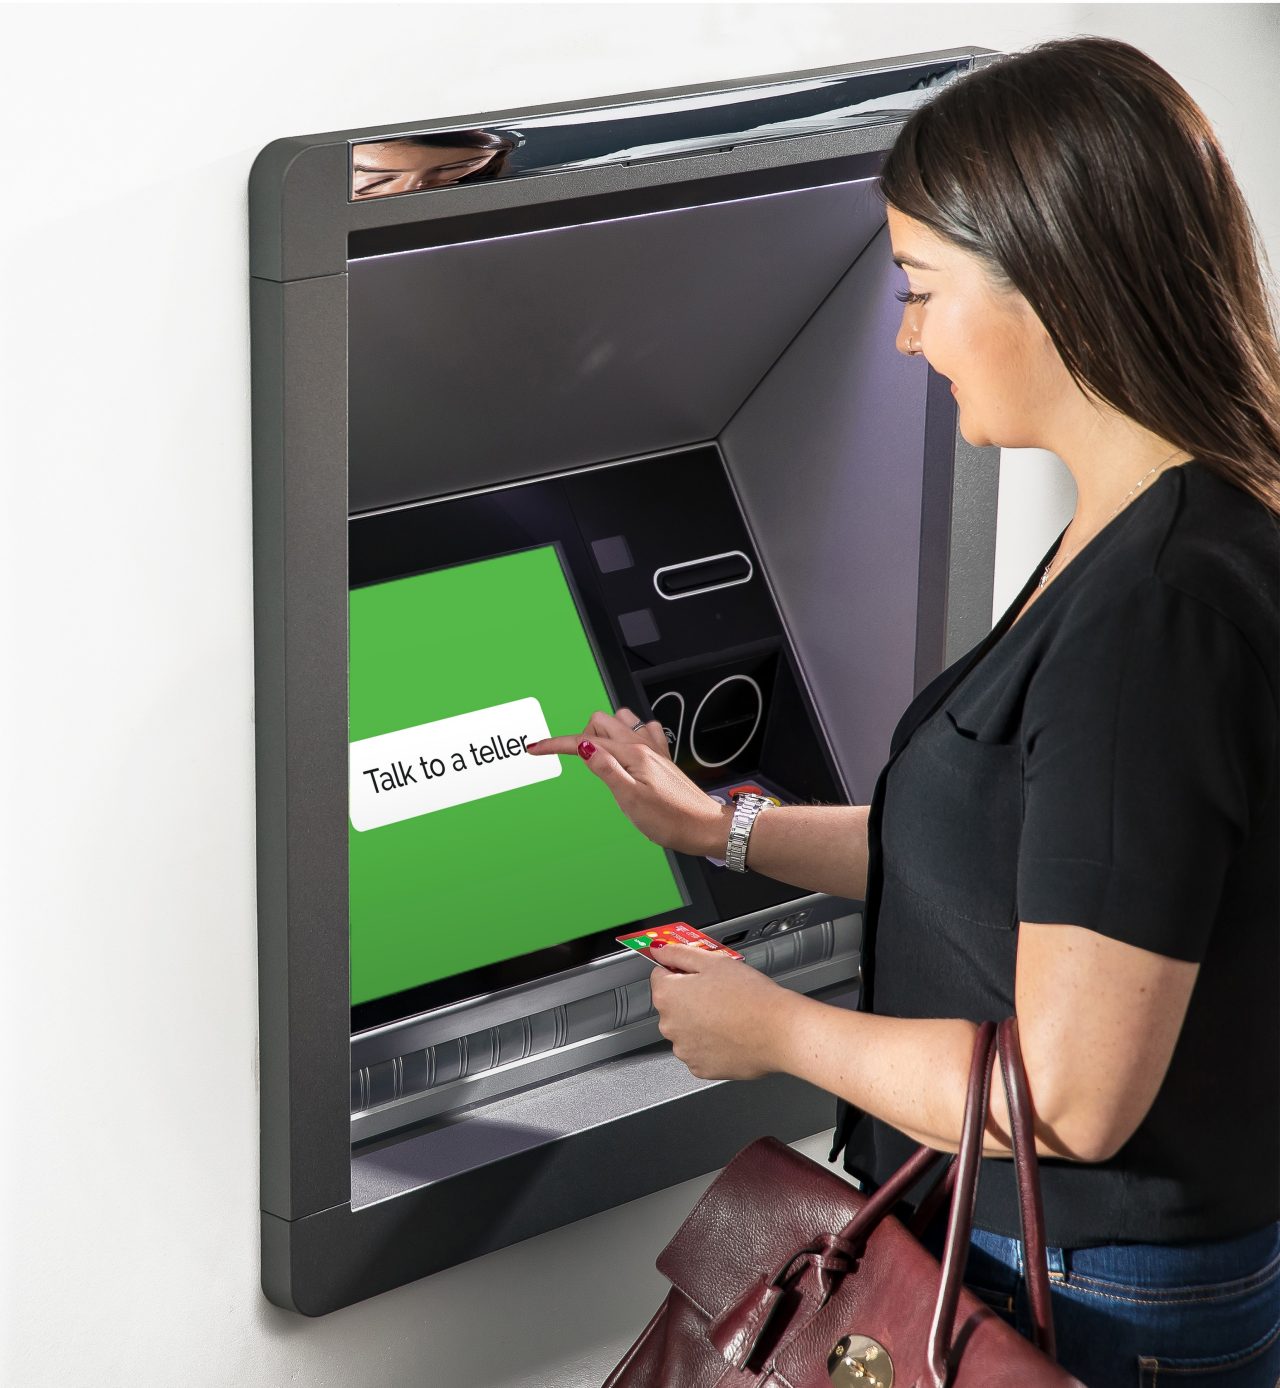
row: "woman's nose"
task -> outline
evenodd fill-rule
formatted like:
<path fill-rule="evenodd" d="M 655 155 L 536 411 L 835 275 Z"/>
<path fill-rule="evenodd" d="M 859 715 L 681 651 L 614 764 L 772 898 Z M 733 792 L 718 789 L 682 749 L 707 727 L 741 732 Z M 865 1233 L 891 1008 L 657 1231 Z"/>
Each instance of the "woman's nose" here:
<path fill-rule="evenodd" d="M 918 350 L 917 336 L 904 313 L 895 341 L 896 349 L 904 355 L 915 355 Z"/>

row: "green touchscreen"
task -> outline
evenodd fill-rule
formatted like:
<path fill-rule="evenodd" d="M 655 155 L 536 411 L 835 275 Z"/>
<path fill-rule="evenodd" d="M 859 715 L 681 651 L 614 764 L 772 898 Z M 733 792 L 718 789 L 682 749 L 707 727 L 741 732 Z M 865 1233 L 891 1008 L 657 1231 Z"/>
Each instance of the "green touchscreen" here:
<path fill-rule="evenodd" d="M 349 848 L 351 996 L 353 1005 L 679 908 L 685 902 L 664 850 L 645 839 L 622 814 L 606 789 L 579 758 L 526 755 L 524 742 L 581 729 L 591 711 L 611 704 L 556 548 L 551 545 L 361 588 L 350 592 Z"/>

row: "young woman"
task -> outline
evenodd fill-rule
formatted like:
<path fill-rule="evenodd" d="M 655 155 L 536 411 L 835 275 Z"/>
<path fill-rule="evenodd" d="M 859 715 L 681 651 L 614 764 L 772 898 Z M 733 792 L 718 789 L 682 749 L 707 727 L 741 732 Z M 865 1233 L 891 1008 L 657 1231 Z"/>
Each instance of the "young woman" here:
<path fill-rule="evenodd" d="M 1060 1362 L 1094 1388 L 1173 1382 L 1273 1388 L 1280 1376 L 1280 465 L 1280 356 L 1251 219 L 1212 129 L 1185 91 L 1146 55 L 1123 43 L 1089 37 L 1045 43 L 963 78 L 910 117 L 881 174 L 894 258 L 908 275 L 898 347 L 953 381 L 961 432 L 971 443 L 1051 449 L 1073 472 L 1078 497 L 1074 515 L 988 638 L 923 690 L 902 717 L 870 805 L 776 807 L 754 820 L 747 855 L 752 871 L 866 902 L 866 1011 L 851 1013 L 796 994 L 726 958 L 674 947 L 651 985 L 662 1032 L 695 1075 L 716 1079 L 788 1071 L 841 1097 L 836 1147 L 852 1174 L 880 1181 L 919 1143 L 956 1150 L 975 1023 L 1016 1012 L 1036 1111 Z M 593 716 L 583 737 L 551 737 L 535 751 L 583 755 L 642 833 L 678 851 L 724 856 L 727 817 L 670 762 L 661 728 L 622 709 Z M 968 1282 L 1027 1330 L 1011 1163 L 984 1168 Z M 996 1081 L 986 1152 L 1009 1154 L 1007 1105 Z"/>

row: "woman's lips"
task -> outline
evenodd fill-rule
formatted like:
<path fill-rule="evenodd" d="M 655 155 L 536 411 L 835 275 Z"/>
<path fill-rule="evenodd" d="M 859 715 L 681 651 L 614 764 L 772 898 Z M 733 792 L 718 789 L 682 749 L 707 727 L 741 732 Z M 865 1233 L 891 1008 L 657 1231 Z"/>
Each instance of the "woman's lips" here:
<path fill-rule="evenodd" d="M 953 394 L 957 394 L 957 388 L 954 382 L 950 385 L 950 389 Z"/>

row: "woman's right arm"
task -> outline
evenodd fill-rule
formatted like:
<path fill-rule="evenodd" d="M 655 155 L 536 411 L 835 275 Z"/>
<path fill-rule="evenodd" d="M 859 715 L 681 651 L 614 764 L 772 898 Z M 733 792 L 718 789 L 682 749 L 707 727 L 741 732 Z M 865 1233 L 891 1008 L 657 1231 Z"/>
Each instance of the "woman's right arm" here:
<path fill-rule="evenodd" d="M 634 711 L 624 707 L 611 714 L 604 710 L 593 713 L 583 734 L 555 736 L 526 744 L 525 751 L 533 755 L 584 755 L 591 769 L 608 787 L 623 812 L 650 841 L 686 854 L 724 859 L 733 807 L 720 805 L 673 764 L 662 724 L 652 719 L 637 727 Z M 773 806 L 755 817 L 748 845 L 747 866 L 754 872 L 805 890 L 864 900 L 867 880 L 869 806 L 793 805 Z"/>
<path fill-rule="evenodd" d="M 751 871 L 803 889 L 858 900 L 865 899 L 868 870 L 868 806 L 812 805 L 771 806 L 754 819 L 748 844 L 747 865 Z M 705 856 L 724 858 L 733 809 L 725 807 L 718 820 L 709 822 L 698 850 Z"/>

